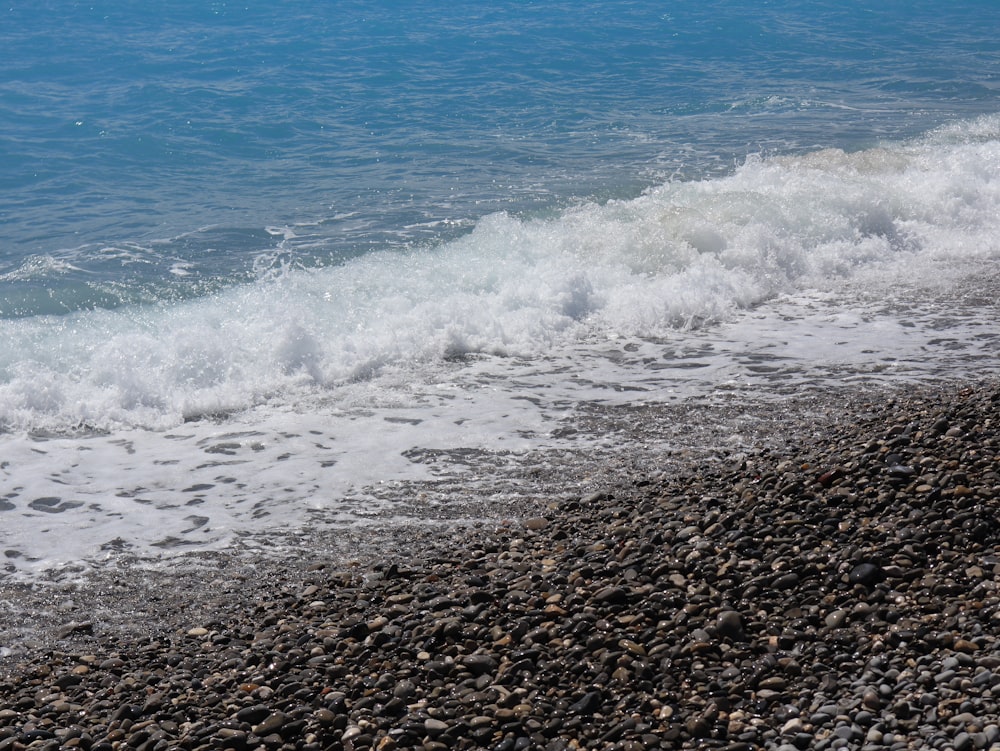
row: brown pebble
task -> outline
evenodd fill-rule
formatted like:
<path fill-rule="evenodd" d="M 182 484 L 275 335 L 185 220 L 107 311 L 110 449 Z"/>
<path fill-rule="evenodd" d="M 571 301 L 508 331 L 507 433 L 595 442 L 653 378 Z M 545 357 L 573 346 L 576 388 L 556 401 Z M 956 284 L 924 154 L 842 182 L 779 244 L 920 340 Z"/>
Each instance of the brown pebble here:
<path fill-rule="evenodd" d="M 865 707 L 872 710 L 877 710 L 881 708 L 882 702 L 877 691 L 870 689 L 865 689 L 862 700 Z"/>
<path fill-rule="evenodd" d="M 647 653 L 644 647 L 636 642 L 628 639 L 623 639 L 619 641 L 619 646 L 620 646 L 630 653 L 637 656 L 646 656 Z"/>
<path fill-rule="evenodd" d="M 322 724 L 330 724 L 334 722 L 337 716 L 337 714 L 326 708 L 320 708 L 313 713 L 314 717 Z"/>

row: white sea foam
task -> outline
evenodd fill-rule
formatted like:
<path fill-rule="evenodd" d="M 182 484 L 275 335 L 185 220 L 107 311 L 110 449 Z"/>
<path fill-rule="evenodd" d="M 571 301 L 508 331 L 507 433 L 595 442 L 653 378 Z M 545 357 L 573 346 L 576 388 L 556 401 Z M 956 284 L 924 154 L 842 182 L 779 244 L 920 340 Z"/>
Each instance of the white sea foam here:
<path fill-rule="evenodd" d="M 259 280 L 188 301 L 0 321 L 0 413 L 5 541 L 14 568 L 25 570 L 119 550 L 224 545 L 233 535 L 310 520 L 310 509 L 322 508 L 327 524 L 393 511 L 376 490 L 381 483 L 428 479 L 438 470 L 414 458 L 413 450 L 472 449 L 497 453 L 563 445 L 556 429 L 572 404 L 587 400 L 666 399 L 770 383 L 814 384 L 830 378 L 881 379 L 931 372 L 925 358 L 946 350 L 957 371 L 983 369 L 998 326 L 971 308 L 963 315 L 940 315 L 933 301 L 975 264 L 989 265 L 1000 256 L 1000 119 L 987 118 L 934 132 L 917 141 L 850 154 L 835 150 L 750 160 L 725 178 L 666 184 L 632 200 L 580 205 L 548 218 L 485 217 L 468 235 L 438 247 L 376 252 L 325 269 L 269 269 Z M 906 291 L 922 287 L 919 305 Z"/>
<path fill-rule="evenodd" d="M 0 282 L 14 282 L 31 281 L 35 279 L 43 279 L 49 276 L 57 276 L 66 272 L 78 270 L 73 264 L 65 260 L 56 258 L 50 255 L 31 255 L 24 259 L 19 266 L 0 275 Z"/>
<path fill-rule="evenodd" d="M 464 238 L 430 250 L 373 253 L 334 268 L 270 273 L 259 281 L 188 302 L 4 322 L 7 364 L 0 387 L 0 417 L 7 428 L 59 430 L 83 424 L 107 430 L 125 426 L 166 428 L 191 415 L 245 408 L 277 397 L 295 402 L 303 393 L 374 375 L 384 368 L 469 353 L 532 356 L 593 336 L 661 336 L 665 331 L 719 321 L 775 295 L 803 288 L 825 289 L 863 269 L 917 266 L 940 257 L 990 257 L 997 252 L 1000 218 L 999 147 L 996 118 L 984 118 L 958 130 L 953 126 L 916 143 L 849 154 L 831 149 L 797 157 L 752 159 L 727 178 L 667 184 L 635 200 L 578 206 L 553 219 L 523 220 L 499 214 L 486 217 Z"/>

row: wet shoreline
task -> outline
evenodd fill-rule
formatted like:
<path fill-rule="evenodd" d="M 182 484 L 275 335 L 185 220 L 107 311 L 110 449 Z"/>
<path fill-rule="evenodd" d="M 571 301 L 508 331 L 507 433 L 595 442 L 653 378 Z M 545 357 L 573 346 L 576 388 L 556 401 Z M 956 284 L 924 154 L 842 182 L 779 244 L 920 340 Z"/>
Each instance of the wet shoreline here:
<path fill-rule="evenodd" d="M 232 556 L 213 573 L 204 566 L 158 580 L 109 576 L 100 587 L 70 594 L 81 606 L 56 628 L 41 632 L 31 652 L 9 657 L 3 669 L 0 741 L 5 747 L 160 748 L 763 748 L 989 748 L 1000 742 L 995 693 L 1000 694 L 1000 647 L 994 634 L 1000 611 L 997 587 L 1000 387 L 988 383 L 861 393 L 760 419 L 754 447 L 667 458 L 654 476 L 648 458 L 608 473 L 602 489 L 553 495 L 505 516 L 446 528 L 360 530 L 340 535 L 340 547 L 318 538 L 304 539 L 297 561 Z M 75 613 L 130 603 L 133 611 L 124 620 L 79 619 Z"/>

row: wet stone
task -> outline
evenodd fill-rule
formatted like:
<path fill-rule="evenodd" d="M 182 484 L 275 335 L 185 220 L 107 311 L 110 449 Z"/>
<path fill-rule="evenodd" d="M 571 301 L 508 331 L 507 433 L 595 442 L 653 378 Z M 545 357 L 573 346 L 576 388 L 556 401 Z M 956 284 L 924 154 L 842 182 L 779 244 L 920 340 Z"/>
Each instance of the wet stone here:
<path fill-rule="evenodd" d="M 286 724 L 288 718 L 283 712 L 274 712 L 268 716 L 258 724 L 253 727 L 253 732 L 257 735 L 262 736 L 266 736 L 278 731 Z"/>
<path fill-rule="evenodd" d="M 478 676 L 493 672 L 497 666 L 497 662 L 495 658 L 490 655 L 484 654 L 471 655 L 463 659 L 462 664 L 474 675 Z"/>
<path fill-rule="evenodd" d="M 834 629 L 842 627 L 847 620 L 849 615 L 848 611 L 843 609 L 837 609 L 827 615 L 825 619 L 825 623 L 827 627 Z"/>
<path fill-rule="evenodd" d="M 744 631 L 742 617 L 737 611 L 727 610 L 722 612 L 717 616 L 716 623 L 716 629 L 720 636 L 735 640 L 740 640 L 744 638 Z"/>
<path fill-rule="evenodd" d="M 625 605 L 628 601 L 628 594 L 626 590 L 622 588 L 613 586 L 603 588 L 594 593 L 593 600 L 598 603 L 613 605 Z"/>
<path fill-rule="evenodd" d="M 885 573 L 882 568 L 878 564 L 871 562 L 862 562 L 851 569 L 849 576 L 849 582 L 853 584 L 860 584 L 866 586 L 873 586 L 885 579 Z"/>
<path fill-rule="evenodd" d="M 429 718 L 424 723 L 424 728 L 428 735 L 434 737 L 439 736 L 446 732 L 449 728 L 449 725 L 445 722 L 433 718 Z"/>

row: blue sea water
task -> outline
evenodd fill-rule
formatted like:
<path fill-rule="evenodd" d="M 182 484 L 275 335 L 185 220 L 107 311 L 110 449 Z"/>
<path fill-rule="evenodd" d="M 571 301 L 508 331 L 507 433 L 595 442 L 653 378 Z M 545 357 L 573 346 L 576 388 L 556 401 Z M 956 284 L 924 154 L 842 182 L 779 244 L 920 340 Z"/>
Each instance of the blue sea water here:
<path fill-rule="evenodd" d="M 4 55 L 0 111 L 0 219 L 5 224 L 0 259 L 4 273 L 36 271 L 3 283 L 0 314 L 11 317 L 195 295 L 259 277 L 263 263 L 331 264 L 372 250 L 451 240 L 494 211 L 533 216 L 580 201 L 627 198 L 667 180 L 724 174 L 751 154 L 788 154 L 830 147 L 854 150 L 911 137 L 953 120 L 996 113 L 998 12 L 993 2 L 924 2 L 856 3 L 518 2 L 484 3 L 306 2 L 295 5 L 180 2 L 151 7 L 128 3 L 16 3 L 5 11 L 0 34 Z M 297 228 L 294 243 L 267 228 Z"/>
<path fill-rule="evenodd" d="M 390 2 L 33 2 L 9 1 L 0 13 L 0 518 L 14 573 L 124 549 L 219 547 L 265 518 L 301 523 L 307 511 L 349 520 L 375 512 L 378 483 L 427 474 L 426 451 L 530 452 L 550 445 L 574 402 L 599 402 L 625 390 L 631 400 L 714 393 L 723 384 L 772 392 L 790 379 L 803 388 L 824 373 L 858 379 L 919 376 L 949 346 L 956 376 L 990 367 L 998 340 L 990 293 L 947 323 L 939 307 L 961 295 L 968 276 L 992 280 L 1000 251 L 1000 14 L 995 2 L 646 2 Z M 782 380 L 758 380 L 760 347 L 796 363 Z M 53 555 L 51 539 L 79 541 Z"/>

